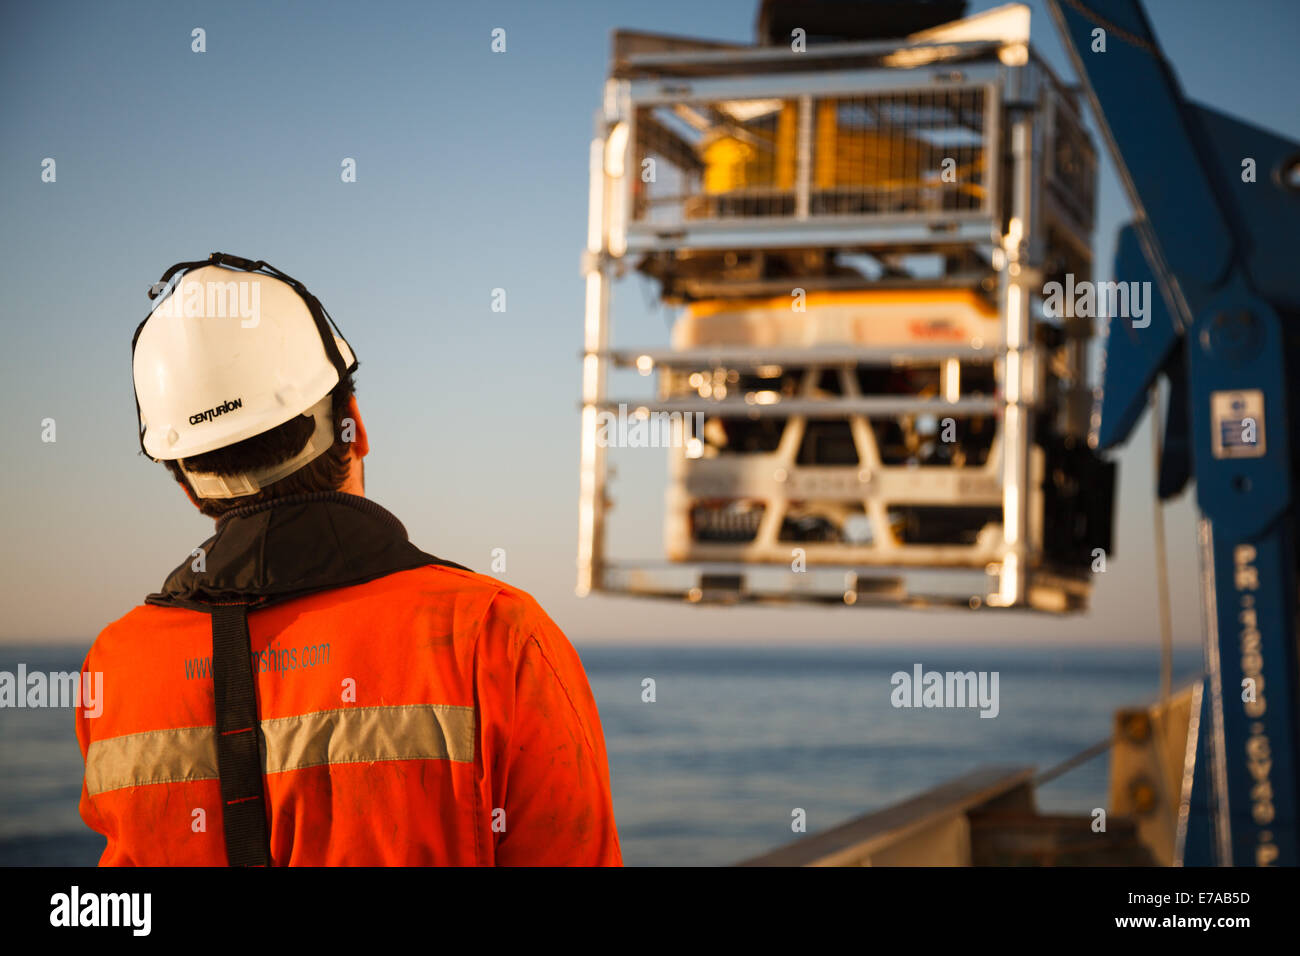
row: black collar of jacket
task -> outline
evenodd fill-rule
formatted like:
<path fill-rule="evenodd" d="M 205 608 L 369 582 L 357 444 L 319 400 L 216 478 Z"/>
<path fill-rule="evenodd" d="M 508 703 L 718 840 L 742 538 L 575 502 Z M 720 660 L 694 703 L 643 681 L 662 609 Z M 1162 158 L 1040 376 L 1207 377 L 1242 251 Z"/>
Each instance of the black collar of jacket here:
<path fill-rule="evenodd" d="M 393 514 L 367 498 L 339 492 L 312 492 L 284 497 L 232 510 L 217 520 L 216 532 L 168 576 L 160 592 L 145 597 L 148 604 L 210 610 L 212 605 L 234 603 L 261 607 L 324 590 L 358 584 L 402 570 L 429 565 L 463 567 L 424 553 L 412 544 L 403 525 Z"/>

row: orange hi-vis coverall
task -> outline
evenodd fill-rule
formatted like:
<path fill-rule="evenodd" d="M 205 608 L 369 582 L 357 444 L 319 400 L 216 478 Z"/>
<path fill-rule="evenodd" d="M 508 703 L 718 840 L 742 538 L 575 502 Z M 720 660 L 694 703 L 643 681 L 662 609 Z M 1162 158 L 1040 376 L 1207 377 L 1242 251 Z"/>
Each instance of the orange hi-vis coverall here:
<path fill-rule="evenodd" d="M 169 576 L 163 590 L 103 630 L 87 656 L 83 671 L 103 674 L 103 708 L 96 718 L 77 710 L 77 734 L 86 766 L 79 812 L 89 826 L 108 838 L 100 865 L 227 865 L 222 813 L 228 813 L 219 774 L 211 606 L 247 604 L 248 655 L 256 701 L 252 777 L 260 752 L 264 842 L 272 865 L 621 865 L 602 729 L 581 661 L 563 633 L 527 593 L 418 551 L 395 516 L 365 498 L 339 493 L 311 493 L 235 510 L 219 520 L 215 534 Z"/>

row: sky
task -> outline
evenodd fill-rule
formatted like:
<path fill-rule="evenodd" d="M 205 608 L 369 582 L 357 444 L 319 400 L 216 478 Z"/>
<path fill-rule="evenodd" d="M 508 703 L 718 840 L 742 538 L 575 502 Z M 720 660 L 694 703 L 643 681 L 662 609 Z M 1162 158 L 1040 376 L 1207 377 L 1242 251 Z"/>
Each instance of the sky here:
<path fill-rule="evenodd" d="M 0 641 L 82 643 L 140 601 L 212 530 L 166 473 L 139 453 L 130 370 L 130 337 L 147 310 L 145 291 L 168 265 L 218 250 L 267 261 L 302 280 L 324 302 L 359 356 L 358 398 L 370 438 L 366 493 L 400 517 L 423 550 L 486 571 L 494 548 L 506 550 L 505 580 L 534 594 L 575 643 L 731 643 L 1154 644 L 1157 632 L 1152 537 L 1150 440 L 1144 423 L 1121 456 L 1116 545 L 1087 613 L 1062 619 L 1027 613 L 787 608 L 715 609 L 574 593 L 583 286 L 578 267 L 587 216 L 587 153 L 615 27 L 752 42 L 755 0 L 603 3 L 76 3 L 5 4 L 0 10 L 0 392 L 6 413 L 0 417 Z M 1300 6 L 1291 2 L 1188 0 L 1147 0 L 1148 13 L 1189 97 L 1300 139 L 1293 43 L 1300 30 Z M 619 555 L 663 556 L 660 527 L 666 460 L 657 449 L 621 468 L 614 486 Z M 1201 636 L 1194 505 L 1185 495 L 1166 511 L 1176 640 L 1193 645 Z M 633 279 L 614 289 L 615 341 L 628 346 L 666 343 L 668 320 Z M 1100 183 L 1097 274 L 1107 279 L 1114 232 L 1129 216 L 1107 159 Z M 1049 16 L 1034 2 L 1032 40 L 1059 74 L 1072 76 Z M 341 182 L 342 159 L 356 159 L 356 183 Z M 40 181 L 44 158 L 56 159 L 57 182 Z M 206 30 L 206 53 L 191 52 L 193 28 Z M 489 49 L 494 28 L 506 30 L 506 53 Z M 506 312 L 491 311 L 496 288 L 506 289 Z M 56 442 L 41 441 L 45 419 L 55 419 Z M 997 5 L 974 0 L 970 13 Z"/>

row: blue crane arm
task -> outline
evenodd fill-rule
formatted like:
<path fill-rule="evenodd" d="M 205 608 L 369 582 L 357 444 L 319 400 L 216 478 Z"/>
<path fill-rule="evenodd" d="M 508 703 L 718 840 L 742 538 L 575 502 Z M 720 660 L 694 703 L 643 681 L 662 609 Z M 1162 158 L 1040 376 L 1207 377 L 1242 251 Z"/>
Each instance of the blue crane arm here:
<path fill-rule="evenodd" d="M 1227 864 L 1297 864 L 1300 860 L 1297 727 L 1296 532 L 1291 489 L 1297 469 L 1292 457 L 1290 422 L 1297 398 L 1286 377 L 1300 359 L 1300 278 L 1294 266 L 1295 241 L 1300 234 L 1300 198 L 1295 187 L 1299 144 L 1185 100 L 1138 0 L 1048 0 L 1133 209 L 1136 221 L 1122 234 L 1116 261 L 1116 279 L 1152 283 L 1164 301 L 1139 322 L 1128 316 L 1110 317 L 1098 443 L 1108 446 L 1125 441 L 1138 419 L 1147 390 L 1159 373 L 1171 383 L 1161 493 L 1173 494 L 1194 475 L 1201 523 L 1206 629 L 1206 709 L 1195 790 L 1209 796 L 1191 807 L 1207 818 L 1191 821 L 1186 860 Z M 1197 833 L 1207 834 L 1205 847 L 1196 846 Z"/>

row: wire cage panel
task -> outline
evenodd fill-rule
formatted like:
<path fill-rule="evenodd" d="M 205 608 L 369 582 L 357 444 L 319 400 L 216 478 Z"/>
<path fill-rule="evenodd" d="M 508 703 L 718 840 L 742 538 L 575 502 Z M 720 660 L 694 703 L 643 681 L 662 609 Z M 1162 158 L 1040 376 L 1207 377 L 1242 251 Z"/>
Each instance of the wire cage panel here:
<path fill-rule="evenodd" d="M 630 227 L 667 231 L 692 225 L 843 219 L 936 220 L 993 215 L 995 127 L 991 105 L 997 99 L 992 86 L 980 84 L 829 95 L 727 99 L 685 99 L 637 106 L 630 150 L 633 163 Z"/>

